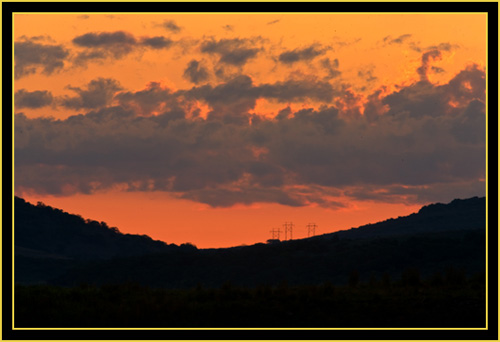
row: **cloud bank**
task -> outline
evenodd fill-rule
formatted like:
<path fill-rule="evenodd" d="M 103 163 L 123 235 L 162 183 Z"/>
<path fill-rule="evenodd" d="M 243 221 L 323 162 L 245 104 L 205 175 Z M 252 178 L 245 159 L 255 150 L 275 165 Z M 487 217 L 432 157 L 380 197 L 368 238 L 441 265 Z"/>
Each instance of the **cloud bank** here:
<path fill-rule="evenodd" d="M 428 82 L 427 73 L 432 71 L 430 63 L 440 55 L 432 50 L 423 54 L 418 73 L 420 81 L 389 93 L 381 88 L 363 99 L 351 91 L 333 86 L 328 82 L 312 78 L 256 84 L 250 76 L 240 75 L 217 85 L 206 84 L 188 89 L 173 90 L 153 81 L 143 90 L 125 91 L 116 80 L 101 78 L 91 81 L 86 88 L 70 87 L 77 95 L 62 99 L 61 106 L 85 111 L 64 120 L 45 118 L 30 119 L 21 113 L 15 115 L 15 190 L 60 195 L 115 189 L 130 191 L 167 191 L 176 196 L 218 207 L 265 202 L 294 206 L 315 205 L 337 209 L 345 205 L 334 199 L 340 196 L 355 199 L 416 203 L 451 199 L 443 196 L 462 197 L 485 194 L 485 72 L 474 65 L 467 67 L 445 84 L 437 85 Z M 230 46 L 243 56 L 252 56 L 244 42 L 219 40 L 206 45 L 207 53 L 217 54 L 222 59 L 230 54 L 225 47 Z M 127 35 L 111 35 L 81 38 L 89 46 L 108 44 L 138 44 Z M 16 93 L 16 104 L 40 106 L 50 102 L 48 92 L 23 92 Z M 283 108 L 273 117 L 260 116 L 254 112 L 258 98 L 283 103 Z M 185 76 L 194 83 L 202 83 L 201 65 L 194 59 L 186 68 Z M 316 108 L 291 109 L 289 102 L 320 101 L 323 105 Z M 199 115 L 200 103 L 210 108 L 205 118 Z M 226 57 L 227 61 L 247 62 L 247 58 Z M 330 60 L 324 65 L 336 69 L 339 63 Z"/>

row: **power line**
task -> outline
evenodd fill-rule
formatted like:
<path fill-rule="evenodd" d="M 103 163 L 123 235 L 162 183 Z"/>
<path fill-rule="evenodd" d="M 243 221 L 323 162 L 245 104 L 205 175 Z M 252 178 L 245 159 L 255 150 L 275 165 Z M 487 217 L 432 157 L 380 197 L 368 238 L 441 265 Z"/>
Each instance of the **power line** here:
<path fill-rule="evenodd" d="M 306 225 L 306 226 L 308 230 L 308 237 L 310 237 L 311 236 L 311 232 L 312 232 L 312 236 L 314 236 L 315 234 L 315 230 L 317 226 L 315 223 L 310 223 Z"/>
<path fill-rule="evenodd" d="M 280 232 L 281 232 L 279 228 L 274 228 L 270 231 L 272 234 L 272 238 L 273 240 L 278 239 L 279 241 L 280 237 Z"/>
<path fill-rule="evenodd" d="M 285 240 L 287 240 L 287 233 L 290 232 L 290 240 L 294 239 L 293 238 L 293 226 L 294 226 L 292 222 L 286 222 L 283 224 L 285 235 Z"/>

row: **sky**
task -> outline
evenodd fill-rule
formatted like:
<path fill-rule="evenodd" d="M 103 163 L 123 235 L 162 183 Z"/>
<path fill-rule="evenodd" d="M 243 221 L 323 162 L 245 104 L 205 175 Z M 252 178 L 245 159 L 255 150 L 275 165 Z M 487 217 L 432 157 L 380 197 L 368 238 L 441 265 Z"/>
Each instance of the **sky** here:
<path fill-rule="evenodd" d="M 14 193 L 33 203 L 41 202 L 118 228 L 122 233 L 145 234 L 168 243 L 191 243 L 202 249 L 255 244 L 271 238 L 273 229 L 283 229 L 284 222 L 293 222 L 293 239 L 308 237 L 307 224 L 315 222 L 317 235 L 411 214 L 425 204 L 486 195 L 486 13 L 390 13 L 247 13 L 61 14 L 15 13 L 14 21 Z"/>

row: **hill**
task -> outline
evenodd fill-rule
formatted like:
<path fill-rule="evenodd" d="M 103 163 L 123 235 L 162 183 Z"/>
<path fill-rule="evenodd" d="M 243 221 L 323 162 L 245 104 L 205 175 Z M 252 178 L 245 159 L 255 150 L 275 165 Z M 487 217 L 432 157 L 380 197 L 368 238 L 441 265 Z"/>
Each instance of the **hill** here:
<path fill-rule="evenodd" d="M 455 268 L 469 275 L 485 272 L 485 198 L 476 198 L 456 200 L 448 204 L 433 204 L 422 208 L 418 213 L 361 227 L 300 240 L 285 241 L 271 244 L 258 243 L 253 246 L 199 250 L 190 245 L 176 246 L 152 240 L 148 237 L 122 234 L 104 224 L 86 220 L 43 205 L 34 206 L 21 199 L 16 199 L 16 224 L 15 228 L 16 246 L 16 282 L 23 283 L 44 282 L 59 285 L 75 285 L 83 283 L 99 284 L 133 282 L 155 287 L 182 288 L 198 286 L 217 287 L 227 283 L 243 286 L 274 285 L 284 283 L 301 285 L 325 283 L 345 284 L 354 273 L 363 281 L 388 277 L 396 278 L 406 271 L 415 269 L 423 278 Z"/>
<path fill-rule="evenodd" d="M 480 230 L 486 228 L 486 198 L 473 197 L 469 199 L 456 199 L 448 204 L 437 203 L 428 205 L 421 208 L 418 212 L 405 217 L 393 218 L 378 223 L 365 225 L 360 227 L 324 235 L 323 237 L 332 236 L 355 239 L 360 238 L 375 238 L 413 234 L 432 233 L 460 230 Z"/>
<path fill-rule="evenodd" d="M 191 245 L 185 245 L 179 246 L 152 239 L 146 235 L 122 234 L 116 227 L 109 227 L 106 223 L 88 219 L 84 219 L 80 216 L 67 213 L 59 209 L 51 207 L 39 202 L 36 206 L 18 197 L 14 198 L 14 221 L 15 261 L 16 281 L 21 283 L 32 282 L 43 282 L 52 277 L 60 274 L 72 267 L 90 260 L 103 260 L 122 257 L 135 256 L 196 248 Z"/>

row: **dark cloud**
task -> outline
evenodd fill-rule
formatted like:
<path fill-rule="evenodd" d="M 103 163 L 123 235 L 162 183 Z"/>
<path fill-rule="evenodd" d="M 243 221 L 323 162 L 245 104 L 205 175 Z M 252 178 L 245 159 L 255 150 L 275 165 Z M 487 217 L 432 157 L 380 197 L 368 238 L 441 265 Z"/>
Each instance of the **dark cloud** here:
<path fill-rule="evenodd" d="M 339 67 L 339 63 L 338 59 L 334 59 L 333 61 L 328 58 L 325 58 L 321 60 L 321 66 L 326 69 L 326 70 L 328 74 L 327 79 L 335 78 L 341 75 L 341 73 L 338 69 Z"/>
<path fill-rule="evenodd" d="M 201 44 L 201 52 L 209 54 L 216 54 L 220 56 L 219 62 L 235 66 L 242 66 L 247 63 L 249 59 L 256 57 L 260 49 L 254 47 L 255 41 L 246 39 L 229 39 L 213 40 L 206 41 Z"/>
<path fill-rule="evenodd" d="M 435 86 L 428 82 L 421 82 L 405 87 L 398 91 L 387 95 L 381 102 L 391 109 L 387 111 L 387 115 L 403 118 L 407 117 L 413 118 L 430 117 L 440 117 L 444 114 L 455 115 L 454 119 L 475 99 L 485 102 L 485 88 L 486 84 L 484 71 L 473 65 L 463 70 L 453 78 L 446 84 Z"/>
<path fill-rule="evenodd" d="M 446 84 L 438 89 L 444 89 L 449 95 L 450 99 L 458 103 L 459 108 L 463 108 L 473 99 L 478 99 L 485 103 L 486 99 L 486 78 L 485 71 L 480 69 L 476 64 L 470 65 L 459 73 Z"/>
<path fill-rule="evenodd" d="M 291 116 L 292 112 L 291 108 L 289 106 L 279 111 L 275 118 L 278 120 L 282 120 L 287 119 Z"/>
<path fill-rule="evenodd" d="M 170 48 L 174 43 L 171 39 L 161 36 L 136 38 L 130 33 L 123 31 L 117 31 L 113 32 L 95 32 L 89 33 L 76 37 L 72 40 L 73 44 L 85 50 L 79 51 L 74 58 L 75 65 L 84 66 L 90 61 L 94 61 L 103 60 L 109 58 L 120 59 L 142 47 L 154 49 L 163 49 Z"/>
<path fill-rule="evenodd" d="M 269 202 L 292 206 L 315 205 L 337 209 L 343 205 L 330 199 L 339 196 L 358 199 L 405 203 L 417 203 L 452 199 L 459 196 L 484 195 L 485 161 L 485 71 L 471 65 L 445 84 L 435 86 L 429 82 L 419 82 L 390 93 L 381 89 L 369 96 L 365 109 L 370 115 L 345 116 L 360 100 L 355 94 L 337 93 L 318 81 L 288 81 L 257 85 L 246 75 L 215 86 L 209 84 L 182 91 L 171 92 L 157 83 L 150 84 L 144 91 L 115 93 L 114 100 L 119 106 L 102 108 L 61 120 L 42 118 L 30 119 L 21 114 L 15 115 L 15 143 L 16 191 L 32 191 L 49 194 L 91 193 L 117 187 L 129 191 L 167 191 L 179 197 L 205 203 L 215 207 L 228 207 L 237 203 Z M 308 108 L 294 111 L 289 107 L 282 109 L 275 118 L 256 117 L 248 112 L 258 98 L 288 101 L 315 93 L 328 93 L 319 97 L 329 104 L 316 109 Z M 212 108 L 207 119 L 188 117 L 186 102 L 206 101 Z M 148 105 L 158 113 L 146 116 L 139 107 Z M 349 95 L 353 102 L 345 101 L 346 107 L 331 104 Z"/>
<path fill-rule="evenodd" d="M 456 44 L 452 44 L 448 42 L 438 43 L 440 44 L 423 47 L 414 42 L 410 42 L 410 48 L 415 51 L 420 53 L 424 51 L 434 50 L 447 51 L 445 52 L 451 51 L 455 49 L 458 49 L 460 46 Z"/>
<path fill-rule="evenodd" d="M 100 47 L 104 46 L 107 47 L 115 45 L 133 45 L 136 43 L 136 39 L 130 33 L 122 31 L 118 31 L 114 32 L 87 33 L 83 35 L 75 37 L 72 41 L 75 45 L 86 47 Z"/>
<path fill-rule="evenodd" d="M 16 79 L 18 79 L 24 76 L 35 73 L 39 69 L 41 69 L 43 74 L 49 75 L 63 68 L 65 60 L 66 60 L 70 52 L 62 45 L 58 45 L 39 43 L 39 39 L 34 38 L 15 42 L 14 47 L 14 75 Z"/>
<path fill-rule="evenodd" d="M 76 46 L 94 49 L 104 49 L 99 52 L 107 52 L 113 55 L 114 58 L 121 58 L 132 51 L 137 43 L 137 41 L 132 34 L 124 31 L 118 31 L 114 32 L 87 33 L 83 35 L 75 37 L 72 41 Z"/>
<path fill-rule="evenodd" d="M 278 19 L 276 20 L 274 20 L 267 23 L 267 25 L 272 25 L 277 23 L 281 21 Z"/>
<path fill-rule="evenodd" d="M 88 50 L 80 52 L 79 52 L 73 60 L 73 63 L 78 66 L 84 66 L 90 61 L 94 61 L 103 60 L 109 57 L 110 56 L 109 52 L 104 49 L 100 49 L 96 50 L 94 49 L 92 50 Z"/>
<path fill-rule="evenodd" d="M 308 61 L 314 59 L 314 58 L 323 54 L 330 48 L 321 48 L 318 44 L 314 44 L 308 47 L 300 49 L 296 49 L 284 52 L 279 55 L 279 61 L 285 64 L 292 64 L 296 62 L 303 61 Z"/>
<path fill-rule="evenodd" d="M 78 94 L 76 97 L 65 97 L 60 100 L 61 105 L 68 108 L 77 109 L 91 109 L 103 107 L 109 105 L 113 99 L 114 95 L 120 90 L 123 90 L 118 81 L 111 79 L 99 78 L 89 82 L 86 90 L 76 87 L 67 86 L 67 88 L 72 90 Z"/>
<path fill-rule="evenodd" d="M 339 49 L 356 44 L 357 43 L 363 39 L 361 38 L 356 38 L 350 41 L 348 41 L 340 40 L 340 37 L 336 36 L 334 38 L 333 36 L 333 41 L 331 44 L 337 49 Z"/>
<path fill-rule="evenodd" d="M 389 36 L 384 37 L 383 41 L 388 44 L 401 44 L 412 36 L 411 34 L 404 34 L 396 38 L 392 38 Z"/>
<path fill-rule="evenodd" d="M 325 102 L 331 101 L 337 92 L 330 83 L 313 79 L 307 80 L 289 80 L 268 84 L 254 85 L 252 80 L 249 76 L 241 75 L 216 86 L 206 85 L 195 87 L 187 91 L 181 91 L 177 94 L 192 99 L 203 99 L 214 109 L 209 114 L 209 119 L 221 119 L 227 122 L 238 123 L 248 123 L 249 117 L 247 113 L 255 107 L 257 99 L 263 98 L 280 102 L 285 102 L 302 101 L 308 99 Z"/>
<path fill-rule="evenodd" d="M 431 66 L 431 71 L 435 73 L 443 73 L 445 70 L 443 68 L 434 66 Z"/>
<path fill-rule="evenodd" d="M 123 106 L 135 108 L 142 115 L 150 115 L 154 111 L 160 111 L 171 98 L 172 98 L 170 90 L 162 87 L 160 83 L 156 82 L 150 82 L 146 88 L 146 89 L 134 92 L 126 91 L 128 92 L 122 92 L 115 97 Z"/>
<path fill-rule="evenodd" d="M 177 33 L 181 31 L 181 27 L 180 27 L 172 20 L 165 20 L 162 24 L 161 26 L 167 30 L 174 33 Z"/>
<path fill-rule="evenodd" d="M 234 26 L 230 25 L 224 25 L 223 28 L 224 29 L 227 31 L 234 31 Z"/>
<path fill-rule="evenodd" d="M 173 43 L 173 41 L 169 39 L 162 36 L 157 36 L 155 37 L 145 38 L 142 40 L 142 44 L 146 46 L 154 49 L 158 49 L 169 48 Z"/>
<path fill-rule="evenodd" d="M 464 111 L 459 114 L 452 124 L 451 129 L 452 134 L 456 140 L 462 143 L 480 144 L 485 141 L 486 137 L 485 123 L 486 111 L 485 103 L 479 100 L 473 99 L 468 105 Z"/>
<path fill-rule="evenodd" d="M 46 42 L 55 43 L 57 42 L 48 35 L 43 35 L 33 36 L 29 37 L 25 35 L 22 35 L 19 39 L 19 41 L 23 41 L 42 42 L 40 41 Z"/>
<path fill-rule="evenodd" d="M 275 99 L 280 102 L 299 101 L 305 100 L 306 98 L 318 101 L 327 102 L 331 101 L 337 92 L 331 84 L 327 82 L 311 79 L 309 80 L 289 80 L 281 82 L 277 82 L 272 84 L 263 84 L 257 87 L 260 93 L 260 96 L 264 98 Z"/>
<path fill-rule="evenodd" d="M 214 109 L 208 113 L 208 120 L 221 120 L 226 123 L 243 124 L 247 124 L 249 119 L 248 111 L 254 108 L 256 104 L 256 100 L 260 95 L 260 90 L 254 86 L 251 78 L 245 75 L 240 75 L 224 83 L 218 85 L 214 87 L 208 84 L 199 87 L 195 87 L 187 91 L 180 93 L 191 99 L 201 99 L 205 101 Z"/>
<path fill-rule="evenodd" d="M 452 187 L 449 183 L 435 183 L 430 186 L 418 186 L 396 185 L 387 186 L 381 191 L 380 187 L 373 186 L 355 187 L 346 191 L 345 195 L 357 200 L 368 200 L 383 201 L 388 203 L 411 204 L 420 203 L 420 204 L 436 202 L 448 202 L 454 199 L 459 198 L 463 199 L 478 196 L 478 194 L 485 194 L 486 186 L 484 181 L 473 180 L 473 181 L 454 182 Z"/>
<path fill-rule="evenodd" d="M 40 108 L 46 106 L 52 105 L 54 99 L 50 91 L 36 91 L 30 92 L 24 89 L 20 89 L 15 93 L 14 97 L 15 105 L 15 109 L 28 108 Z"/>
<path fill-rule="evenodd" d="M 195 60 L 191 60 L 193 61 L 190 61 L 187 67 L 184 72 L 183 76 L 187 79 L 193 83 L 197 84 L 205 81 L 209 79 L 209 74 L 206 68 L 199 64 L 201 63 Z"/>
<path fill-rule="evenodd" d="M 431 60 L 441 59 L 442 55 L 440 50 L 432 50 L 425 52 L 422 56 L 422 62 L 421 66 L 417 69 L 417 72 L 420 77 L 420 81 L 424 82 L 428 82 L 428 78 L 427 74 L 430 68 L 431 68 L 430 64 Z"/>
<path fill-rule="evenodd" d="M 265 203 L 275 203 L 295 207 L 299 207 L 308 204 L 305 200 L 305 198 L 294 198 L 288 193 L 281 189 L 254 187 L 245 188 L 236 190 L 224 189 L 206 189 L 190 191 L 183 194 L 180 198 L 188 199 L 207 204 L 213 207 L 230 207 L 236 204 L 240 204 L 249 205 L 256 202 Z"/>
<path fill-rule="evenodd" d="M 369 67 L 367 68 L 363 68 L 359 70 L 358 71 L 358 77 L 364 80 L 365 87 L 364 85 L 363 90 L 367 88 L 370 84 L 378 79 L 373 73 L 374 73 L 374 71 L 373 67 Z"/>

